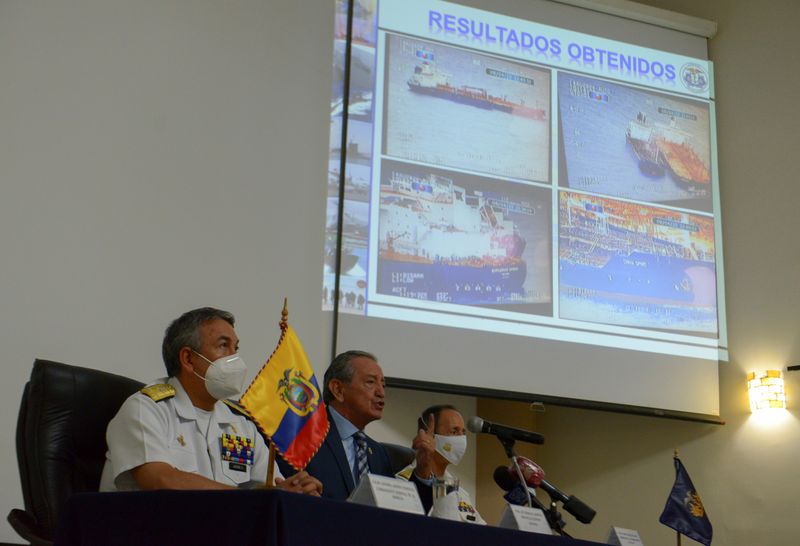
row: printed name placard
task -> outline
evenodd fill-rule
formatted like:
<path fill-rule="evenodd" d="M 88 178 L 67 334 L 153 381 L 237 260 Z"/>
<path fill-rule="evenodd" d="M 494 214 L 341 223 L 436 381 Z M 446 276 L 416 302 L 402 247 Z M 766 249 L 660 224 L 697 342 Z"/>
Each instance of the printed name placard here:
<path fill-rule="evenodd" d="M 541 534 L 552 535 L 552 531 L 542 510 L 530 507 L 508 504 L 502 516 L 498 526 L 502 528 L 514 529 L 529 532 Z"/>
<path fill-rule="evenodd" d="M 635 530 L 612 526 L 609 532 L 609 536 L 606 542 L 608 545 L 619 546 L 644 546 L 637 531 Z"/>
<path fill-rule="evenodd" d="M 348 500 L 354 503 L 424 515 L 424 512 L 415 484 L 409 481 L 372 474 L 367 474 L 361 478 L 358 486 Z"/>

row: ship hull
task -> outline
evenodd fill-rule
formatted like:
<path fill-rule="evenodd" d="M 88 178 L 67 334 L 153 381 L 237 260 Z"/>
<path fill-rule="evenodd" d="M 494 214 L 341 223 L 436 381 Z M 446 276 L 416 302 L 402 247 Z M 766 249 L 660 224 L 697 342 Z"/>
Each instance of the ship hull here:
<path fill-rule="evenodd" d="M 630 256 L 614 255 L 601 267 L 577 263 L 564 259 L 560 260 L 559 271 L 561 285 L 580 288 L 594 293 L 615 294 L 619 297 L 656 303 L 679 305 L 696 304 L 704 306 L 714 305 L 715 294 L 709 289 L 713 286 L 710 281 L 703 282 L 704 286 L 696 286 L 699 278 L 712 279 L 716 275 L 713 263 L 674 257 L 669 257 L 634 251 Z M 706 270 L 705 276 L 697 274 L 698 269 Z"/>
<path fill-rule="evenodd" d="M 638 162 L 639 170 L 645 175 L 652 178 L 659 178 L 664 175 L 665 169 L 659 160 L 659 156 L 658 149 L 651 148 L 647 142 L 628 136 L 627 139 Z"/>
<path fill-rule="evenodd" d="M 511 114 L 513 110 L 512 106 L 494 103 L 483 97 L 473 95 L 466 93 L 460 93 L 453 89 L 437 87 L 424 86 L 409 80 L 408 84 L 410 91 L 420 94 L 445 99 L 454 102 L 488 110 L 497 110 Z"/>
<path fill-rule="evenodd" d="M 471 305 L 508 303 L 519 300 L 524 294 L 523 285 L 527 274 L 526 263 L 520 260 L 512 264 L 500 265 L 467 265 L 432 262 L 410 261 L 382 258 L 379 263 L 378 278 L 378 292 L 383 294 L 425 300 Z"/>
<path fill-rule="evenodd" d="M 693 150 L 685 145 L 658 139 L 656 143 L 660 151 L 660 156 L 675 181 L 691 190 L 701 190 L 708 187 L 710 183 L 710 174 L 708 169 Z"/>

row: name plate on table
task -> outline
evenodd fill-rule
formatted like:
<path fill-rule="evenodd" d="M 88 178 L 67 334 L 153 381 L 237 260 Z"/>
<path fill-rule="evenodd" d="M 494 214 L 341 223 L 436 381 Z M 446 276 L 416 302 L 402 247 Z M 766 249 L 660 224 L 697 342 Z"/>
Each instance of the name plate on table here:
<path fill-rule="evenodd" d="M 529 532 L 548 535 L 552 535 L 552 531 L 543 511 L 537 508 L 508 504 L 502 516 L 498 526 L 502 528 L 513 529 Z"/>
<path fill-rule="evenodd" d="M 636 530 L 622 528 L 620 527 L 611 527 L 610 529 L 608 538 L 606 542 L 608 545 L 619 546 L 644 546 L 638 533 Z"/>
<path fill-rule="evenodd" d="M 354 503 L 411 513 L 425 515 L 415 484 L 409 481 L 372 474 L 366 474 L 361 479 L 357 487 L 348 500 Z"/>

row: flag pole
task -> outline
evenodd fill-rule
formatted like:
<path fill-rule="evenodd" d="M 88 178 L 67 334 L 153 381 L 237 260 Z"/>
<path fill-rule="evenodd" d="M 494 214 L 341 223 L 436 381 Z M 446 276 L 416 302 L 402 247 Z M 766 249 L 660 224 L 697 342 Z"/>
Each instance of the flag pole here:
<path fill-rule="evenodd" d="M 275 484 L 274 483 L 274 476 L 275 454 L 275 447 L 271 440 L 270 442 L 269 451 L 268 465 L 267 474 L 265 485 L 266 488 L 273 488 Z"/>
<path fill-rule="evenodd" d="M 268 465 L 267 474 L 265 485 L 268 489 L 274 487 L 274 470 L 276 455 L 276 449 L 274 444 L 270 438 Z M 281 314 L 281 320 L 279 324 L 282 335 L 285 332 L 288 325 L 288 298 L 284 297 L 284 305 Z"/>
<path fill-rule="evenodd" d="M 676 541 L 677 546 L 681 546 L 681 533 L 678 531 L 676 531 Z M 674 451 L 673 458 L 676 459 L 678 458 L 678 449 L 674 447 Z"/>

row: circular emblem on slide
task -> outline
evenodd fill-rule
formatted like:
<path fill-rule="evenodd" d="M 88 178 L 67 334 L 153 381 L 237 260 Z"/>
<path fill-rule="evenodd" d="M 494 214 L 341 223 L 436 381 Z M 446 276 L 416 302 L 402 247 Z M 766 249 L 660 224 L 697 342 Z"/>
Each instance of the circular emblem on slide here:
<path fill-rule="evenodd" d="M 692 92 L 699 93 L 707 90 L 709 86 L 709 80 L 708 75 L 703 67 L 695 63 L 686 63 L 681 69 L 681 79 L 687 89 Z"/>

